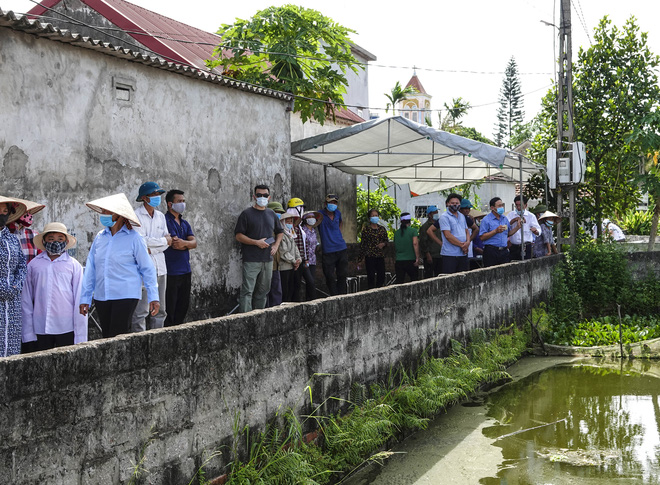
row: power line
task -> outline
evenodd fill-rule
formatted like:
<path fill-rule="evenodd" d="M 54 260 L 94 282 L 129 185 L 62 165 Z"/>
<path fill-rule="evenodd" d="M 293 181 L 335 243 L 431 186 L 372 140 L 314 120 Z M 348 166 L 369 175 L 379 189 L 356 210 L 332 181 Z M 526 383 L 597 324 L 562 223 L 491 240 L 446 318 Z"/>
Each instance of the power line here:
<path fill-rule="evenodd" d="M 580 0 L 576 0 L 579 8 L 579 12 L 573 0 L 571 0 L 571 3 L 586 34 L 589 41 L 590 45 L 593 45 L 591 39 L 589 32 L 587 28 L 586 23 L 582 9 L 581 5 Z"/>
<path fill-rule="evenodd" d="M 182 35 L 179 33 L 167 33 L 147 30 L 143 31 L 135 31 L 109 27 L 95 26 L 96 30 L 101 32 L 106 31 L 113 31 L 159 39 L 185 44 L 190 44 L 216 48 L 221 47 L 227 49 L 242 48 L 239 46 L 233 46 L 229 43 L 215 43 L 195 41 L 172 37 L 174 35 Z M 352 64 L 364 67 L 371 67 L 406 70 L 417 70 L 431 72 L 465 74 L 494 75 L 500 75 L 505 74 L 505 71 L 487 71 L 469 70 L 428 68 L 413 66 L 404 66 L 388 65 L 356 62 Z M 319 57 L 269 51 L 251 48 L 246 46 L 245 49 L 253 53 L 297 58 L 301 59 L 325 61 L 339 64 L 352 62 L 349 61 Z M 82 26 L 91 27 L 91 25 L 71 17 L 61 14 L 72 21 L 70 22 Z M 550 72 L 519 72 L 518 75 L 550 75 Z M 62 21 L 60 18 L 42 15 L 32 15 L 30 16 Z M 259 41 L 241 41 L 248 44 L 251 42 L 257 44 Z M 200 36 L 186 36 L 189 37 L 202 37 Z M 20 15 L 26 15 L 24 12 Z M 218 35 L 209 33 L 209 35 Z"/>

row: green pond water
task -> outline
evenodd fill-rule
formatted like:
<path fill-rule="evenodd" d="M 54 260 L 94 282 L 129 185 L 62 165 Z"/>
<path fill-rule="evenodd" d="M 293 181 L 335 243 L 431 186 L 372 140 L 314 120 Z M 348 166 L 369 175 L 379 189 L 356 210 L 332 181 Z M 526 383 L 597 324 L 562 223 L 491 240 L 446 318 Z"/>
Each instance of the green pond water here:
<path fill-rule="evenodd" d="M 345 482 L 349 485 L 384 484 L 473 484 L 496 485 L 531 484 L 660 484 L 660 363 L 639 361 L 623 362 L 531 357 L 522 360 L 508 370 L 515 380 L 468 403 L 454 407 L 434 421 L 429 428 L 410 437 L 393 450 L 394 454 L 384 467 L 372 465 Z"/>

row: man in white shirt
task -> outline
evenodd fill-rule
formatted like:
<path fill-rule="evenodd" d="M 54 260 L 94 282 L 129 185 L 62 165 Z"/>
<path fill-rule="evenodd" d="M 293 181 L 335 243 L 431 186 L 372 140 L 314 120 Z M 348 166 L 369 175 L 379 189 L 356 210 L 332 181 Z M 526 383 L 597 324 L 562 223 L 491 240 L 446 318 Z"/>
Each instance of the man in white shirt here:
<path fill-rule="evenodd" d="M 158 313 L 153 316 L 149 314 L 149 304 L 146 289 L 142 287 L 142 297 L 135 310 L 132 319 L 131 332 L 138 332 L 149 329 L 162 328 L 166 317 L 166 288 L 167 272 L 164 251 L 172 244 L 172 239 L 169 233 L 165 217 L 162 212 L 155 210 L 161 203 L 161 196 L 165 191 L 155 182 L 144 182 L 139 190 L 139 194 L 136 200 L 143 203 L 135 211 L 141 225 L 134 228 L 143 238 L 156 270 L 160 305 Z"/>
<path fill-rule="evenodd" d="M 507 219 L 512 222 L 521 217 L 523 221 L 522 231 L 518 231 L 509 237 L 510 247 L 510 254 L 511 260 L 522 260 L 522 238 L 524 238 L 525 254 L 524 259 L 528 260 L 532 258 L 532 250 L 534 237 L 541 234 L 541 228 L 537 220 L 536 216 L 527 210 L 527 200 L 519 195 L 514 198 L 516 209 L 507 214 Z"/>

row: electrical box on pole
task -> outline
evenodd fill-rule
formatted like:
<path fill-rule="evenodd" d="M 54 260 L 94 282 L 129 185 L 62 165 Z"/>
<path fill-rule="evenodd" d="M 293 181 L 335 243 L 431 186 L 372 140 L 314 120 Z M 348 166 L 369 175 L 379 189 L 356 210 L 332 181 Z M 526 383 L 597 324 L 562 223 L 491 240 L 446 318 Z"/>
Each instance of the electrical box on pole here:
<path fill-rule="evenodd" d="M 576 184 L 584 182 L 586 171 L 586 149 L 584 143 L 580 142 L 572 142 L 572 183 Z"/>
<path fill-rule="evenodd" d="M 546 152 L 546 172 L 548 179 L 548 186 L 550 189 L 555 190 L 557 186 L 557 152 L 556 148 L 548 148 Z"/>

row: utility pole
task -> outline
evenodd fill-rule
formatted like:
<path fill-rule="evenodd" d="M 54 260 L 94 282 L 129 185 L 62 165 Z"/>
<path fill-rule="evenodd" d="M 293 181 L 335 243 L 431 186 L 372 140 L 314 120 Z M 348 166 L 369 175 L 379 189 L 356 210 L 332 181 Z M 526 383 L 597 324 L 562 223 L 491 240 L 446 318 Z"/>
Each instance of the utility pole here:
<path fill-rule="evenodd" d="M 570 0 L 561 0 L 560 11 L 559 44 L 559 67 L 557 101 L 557 151 L 558 163 L 565 163 L 570 174 L 573 174 L 573 163 L 579 163 L 574 157 L 573 149 L 574 131 L 573 119 L 572 64 L 571 19 L 571 11 Z M 568 187 L 568 194 L 569 208 L 565 213 L 563 209 L 564 195 L 563 188 L 560 184 L 557 189 L 557 207 L 559 215 L 563 217 L 568 217 L 570 222 L 568 239 L 563 237 L 561 220 L 558 225 L 558 245 L 567 243 L 573 248 L 576 241 L 576 193 L 577 187 L 574 183 Z"/>

